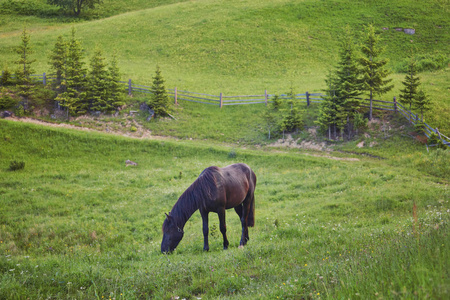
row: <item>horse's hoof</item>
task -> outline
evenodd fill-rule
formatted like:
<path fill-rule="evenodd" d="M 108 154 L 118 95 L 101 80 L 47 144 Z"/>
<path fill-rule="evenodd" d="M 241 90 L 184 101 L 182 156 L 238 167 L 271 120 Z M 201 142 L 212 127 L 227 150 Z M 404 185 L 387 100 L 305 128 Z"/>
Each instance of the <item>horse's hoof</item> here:
<path fill-rule="evenodd" d="M 241 245 L 237 248 L 242 249 L 244 249 L 244 247 L 245 246 Z"/>
<path fill-rule="evenodd" d="M 204 248 L 203 250 L 204 252 L 208 252 L 209 250 L 209 248 Z"/>
<path fill-rule="evenodd" d="M 223 250 L 227 250 L 228 248 L 229 247 L 224 247 Z"/>

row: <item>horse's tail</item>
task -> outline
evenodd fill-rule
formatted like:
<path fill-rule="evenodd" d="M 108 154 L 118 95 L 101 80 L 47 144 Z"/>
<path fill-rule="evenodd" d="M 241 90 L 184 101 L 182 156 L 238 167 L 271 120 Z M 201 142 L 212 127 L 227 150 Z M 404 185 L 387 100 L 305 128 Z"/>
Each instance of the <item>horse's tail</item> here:
<path fill-rule="evenodd" d="M 252 227 L 254 226 L 255 220 L 255 201 L 254 192 L 256 184 L 256 176 L 252 170 L 251 173 L 251 180 L 252 182 L 249 193 L 250 193 L 250 202 L 249 213 L 247 219 L 247 226 Z"/>

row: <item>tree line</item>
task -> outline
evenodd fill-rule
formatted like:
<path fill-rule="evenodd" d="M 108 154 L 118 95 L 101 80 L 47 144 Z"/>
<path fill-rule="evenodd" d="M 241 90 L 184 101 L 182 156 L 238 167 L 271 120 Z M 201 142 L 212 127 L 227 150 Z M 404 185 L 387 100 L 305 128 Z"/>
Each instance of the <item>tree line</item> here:
<path fill-rule="evenodd" d="M 81 115 L 90 112 L 100 112 L 109 113 L 115 111 L 125 103 L 125 90 L 120 82 L 120 71 L 118 67 L 117 56 L 113 54 L 109 64 L 106 60 L 101 49 L 96 47 L 90 60 L 89 66 L 87 68 L 81 42 L 77 39 L 75 29 L 73 29 L 67 41 L 62 35 L 58 37 L 49 55 L 50 76 L 54 78 L 49 86 L 54 95 L 47 94 L 43 96 L 49 98 L 58 103 L 64 110 L 68 119 L 72 116 Z M 34 102 L 40 102 L 35 99 L 41 89 L 40 85 L 36 86 L 31 76 L 34 71 L 31 64 L 36 61 L 32 57 L 33 52 L 30 42 L 30 37 L 25 28 L 21 36 L 21 42 L 15 52 L 20 56 L 15 62 L 18 66 L 13 77 L 7 67 L 3 72 L 0 83 L 3 87 L 15 85 L 16 93 L 21 99 L 17 105 L 11 95 L 15 93 L 8 92 L 3 88 L 0 94 L 0 109 L 7 109 L 15 106 L 16 115 L 21 116 L 32 112 Z M 170 102 L 164 84 L 165 82 L 159 67 L 157 67 L 152 87 L 153 93 L 147 103 L 153 110 L 156 116 L 167 116 L 170 111 Z"/>
<path fill-rule="evenodd" d="M 363 39 L 359 46 L 355 41 L 353 32 L 348 25 L 340 39 L 337 64 L 331 68 L 325 80 L 325 95 L 319 107 L 319 114 L 315 123 L 319 125 L 323 133 L 330 139 L 339 139 L 345 136 L 349 139 L 361 129 L 367 126 L 367 119 L 372 121 L 373 115 L 373 102 L 374 96 L 381 96 L 393 88 L 392 80 L 387 78 L 390 73 L 386 67 L 388 60 L 382 57 L 384 50 L 380 43 L 380 37 L 376 34 L 373 26 L 369 25 L 364 32 Z M 272 133 L 282 133 L 297 130 L 303 128 L 303 120 L 304 108 L 293 100 L 292 88 L 290 94 L 292 98 L 287 101 L 280 101 L 279 96 L 274 96 L 268 110 L 264 116 L 269 134 L 269 140 Z M 420 79 L 417 74 L 416 63 L 412 52 L 406 76 L 402 82 L 403 88 L 399 97 L 399 102 L 409 107 L 410 111 L 414 110 L 420 113 L 421 119 L 417 126 L 419 131 L 423 126 L 423 113 L 431 109 L 431 100 L 420 87 Z M 360 96 L 366 96 L 370 102 L 369 114 L 366 120 L 362 113 Z"/>
<path fill-rule="evenodd" d="M 326 85 L 324 101 L 320 105 L 319 117 L 316 122 L 330 139 L 333 131 L 334 137 L 343 136 L 346 132 L 349 137 L 360 128 L 365 126 L 366 121 L 361 114 L 361 100 L 357 98 L 362 95 L 368 96 L 370 103 L 368 121 L 373 119 L 373 99 L 374 95 L 380 96 L 388 92 L 395 86 L 391 83 L 392 79 L 387 78 L 390 73 L 386 67 L 388 60 L 382 57 L 385 48 L 380 43 L 380 37 L 376 34 L 373 26 L 369 25 L 366 30 L 358 53 L 351 28 L 347 26 L 341 39 L 337 64 L 329 73 L 325 81 Z M 409 106 L 410 112 L 412 108 L 420 112 L 423 120 L 423 113 L 431 108 L 431 101 L 420 86 L 420 80 L 417 74 L 413 53 L 411 53 L 408 69 L 399 98 L 400 103 Z"/>

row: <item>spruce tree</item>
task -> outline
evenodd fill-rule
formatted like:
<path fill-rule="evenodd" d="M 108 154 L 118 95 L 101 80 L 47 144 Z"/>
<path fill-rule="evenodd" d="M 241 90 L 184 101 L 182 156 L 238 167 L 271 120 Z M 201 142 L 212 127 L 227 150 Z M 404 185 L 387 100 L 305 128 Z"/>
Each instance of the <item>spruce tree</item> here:
<path fill-rule="evenodd" d="M 277 128 L 280 124 L 280 120 L 281 116 L 279 111 L 282 106 L 282 102 L 279 96 L 278 95 L 274 95 L 265 112 L 264 113 L 263 117 L 266 123 L 268 131 L 268 139 L 270 140 L 273 132 L 276 132 Z"/>
<path fill-rule="evenodd" d="M 122 86 L 120 82 L 120 72 L 118 66 L 116 54 L 113 54 L 108 71 L 109 69 L 109 76 L 108 97 L 110 102 L 112 106 L 116 109 L 124 104 L 124 91 Z"/>
<path fill-rule="evenodd" d="M 17 83 L 16 85 L 19 91 L 19 95 L 22 96 L 25 101 L 25 105 L 24 109 L 28 109 L 28 101 L 31 94 L 32 93 L 33 83 L 30 75 L 32 74 L 33 70 L 30 65 L 37 60 L 31 59 L 30 56 L 33 52 L 31 48 L 30 41 L 30 37 L 25 28 L 24 27 L 21 37 L 21 44 L 17 47 L 16 52 L 19 56 L 19 58 L 16 62 L 19 66 L 16 72 L 16 79 Z"/>
<path fill-rule="evenodd" d="M 385 93 L 392 89 L 394 85 L 390 85 L 391 79 L 385 79 L 389 74 L 388 70 L 385 67 L 388 61 L 387 59 L 383 59 L 379 56 L 384 52 L 384 48 L 379 45 L 380 39 L 375 33 L 375 28 L 371 25 L 367 28 L 367 33 L 361 49 L 363 56 L 358 60 L 361 67 L 362 81 L 361 91 L 369 93 L 370 105 L 369 120 L 372 120 L 373 97 L 374 94 L 380 95 Z"/>
<path fill-rule="evenodd" d="M 336 70 L 336 82 L 335 86 L 336 90 L 336 94 L 339 104 L 342 108 L 345 115 L 349 137 L 351 133 L 351 127 L 350 123 L 354 116 L 357 112 L 361 105 L 360 101 L 357 97 L 361 94 L 361 81 L 359 77 L 359 72 L 357 59 L 355 53 L 355 49 L 352 32 L 349 26 L 347 26 L 341 40 L 339 52 L 339 59 Z"/>
<path fill-rule="evenodd" d="M 57 96 L 56 100 L 61 102 L 61 105 L 66 108 L 68 119 L 69 115 L 82 114 L 87 111 L 88 105 L 85 100 L 86 100 L 86 70 L 84 67 L 83 56 L 81 44 L 75 37 L 75 31 L 73 28 L 71 38 L 68 44 L 68 49 L 62 84 L 64 92 Z"/>
<path fill-rule="evenodd" d="M 336 74 L 330 72 L 327 76 L 326 80 L 327 88 L 325 91 L 325 95 L 319 107 L 319 114 L 317 120 L 314 122 L 319 125 L 322 131 L 327 131 L 329 139 L 331 139 L 331 132 L 333 128 L 335 138 L 337 135 L 337 129 L 340 129 L 345 119 L 345 114 L 344 110 L 342 106 L 342 102 L 337 98 L 336 91 L 337 81 Z"/>
<path fill-rule="evenodd" d="M 59 35 L 53 48 L 50 54 L 50 61 L 49 63 L 53 72 L 51 75 L 55 76 L 55 87 L 58 93 L 62 92 L 61 88 L 61 84 L 63 79 L 67 56 L 67 43 L 64 41 L 63 36 Z"/>
<path fill-rule="evenodd" d="M 416 96 L 413 101 L 413 105 L 415 109 L 419 111 L 421 115 L 421 121 L 424 122 L 424 118 L 423 116 L 424 112 L 431 110 L 432 106 L 431 100 L 428 96 L 423 90 L 419 90 L 416 95 Z"/>
<path fill-rule="evenodd" d="M 97 48 L 94 52 L 90 65 L 91 69 L 88 75 L 88 82 L 87 97 L 89 104 L 89 111 L 99 111 L 103 112 L 108 111 L 112 111 L 114 108 L 111 103 L 109 97 L 109 74 L 107 69 L 107 65 L 105 59 L 101 50 Z"/>
<path fill-rule="evenodd" d="M 152 93 L 153 93 L 148 105 L 153 108 L 156 116 L 164 117 L 169 115 L 171 109 L 170 104 L 169 98 L 164 84 L 166 82 L 162 76 L 161 71 L 159 66 L 157 66 L 154 78 L 153 76 Z"/>
<path fill-rule="evenodd" d="M 10 72 L 8 67 L 6 65 L 5 70 L 2 71 L 0 81 L 0 85 L 3 86 L 7 86 L 11 84 L 12 84 L 12 76 L 11 72 Z"/>
<path fill-rule="evenodd" d="M 399 95 L 399 99 L 402 104 L 409 106 L 410 116 L 411 118 L 411 109 L 418 92 L 418 88 L 420 84 L 420 79 L 417 75 L 417 71 L 416 62 L 412 54 L 411 54 L 406 76 L 404 81 L 402 81 L 404 88 L 400 90 L 401 94 Z"/>

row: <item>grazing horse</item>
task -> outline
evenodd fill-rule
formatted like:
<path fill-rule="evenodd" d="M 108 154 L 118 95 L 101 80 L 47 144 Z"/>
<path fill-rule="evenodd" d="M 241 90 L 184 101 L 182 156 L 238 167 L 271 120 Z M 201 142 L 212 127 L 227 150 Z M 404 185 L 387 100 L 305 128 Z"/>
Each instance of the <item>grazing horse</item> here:
<path fill-rule="evenodd" d="M 254 212 L 255 208 L 254 197 L 254 193 L 256 182 L 256 176 L 249 166 L 242 163 L 238 163 L 222 168 L 211 166 L 204 170 L 185 192 L 181 195 L 169 214 L 166 214 L 166 218 L 162 226 L 163 234 L 163 239 L 161 245 L 161 253 L 172 252 L 177 246 L 183 237 L 184 233 L 183 229 L 186 222 L 196 210 L 199 210 L 202 217 L 203 225 L 204 245 L 203 250 L 209 251 L 208 235 L 209 231 L 208 222 L 208 216 L 209 212 L 214 212 L 218 214 L 220 225 L 220 230 L 223 236 L 223 247 L 227 250 L 229 243 L 226 234 L 225 210 L 233 207 L 240 218 L 242 226 L 242 234 L 240 242 L 240 247 L 245 245 L 249 239 L 248 232 L 248 226 L 254 227 Z"/>

